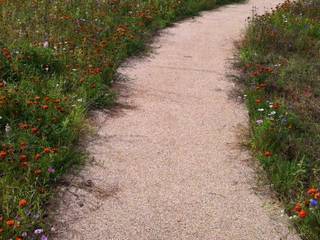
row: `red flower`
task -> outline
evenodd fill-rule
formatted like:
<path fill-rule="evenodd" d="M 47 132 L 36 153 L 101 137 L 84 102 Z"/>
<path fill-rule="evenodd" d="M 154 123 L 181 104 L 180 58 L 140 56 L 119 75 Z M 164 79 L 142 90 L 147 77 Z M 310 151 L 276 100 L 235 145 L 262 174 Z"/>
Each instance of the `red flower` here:
<path fill-rule="evenodd" d="M 9 227 L 13 227 L 15 223 L 15 221 L 11 219 L 10 219 L 6 221 L 7 226 Z"/>
<path fill-rule="evenodd" d="M 293 210 L 298 213 L 302 210 L 302 207 L 300 203 L 297 203 L 294 208 Z"/>
<path fill-rule="evenodd" d="M 272 156 L 272 152 L 268 151 L 265 151 L 264 154 L 265 157 L 271 157 Z"/>
<path fill-rule="evenodd" d="M 44 105 L 40 107 L 44 110 L 48 110 L 49 108 L 49 106 L 48 105 Z"/>
<path fill-rule="evenodd" d="M 26 155 L 20 155 L 19 160 L 20 158 L 20 162 L 27 162 L 27 160 L 28 160 Z"/>
<path fill-rule="evenodd" d="M 5 151 L 0 151 L 0 157 L 3 161 L 6 157 L 7 155 L 7 152 Z"/>
<path fill-rule="evenodd" d="M 25 208 L 23 207 L 27 206 L 28 203 L 26 199 L 21 199 L 19 202 L 19 207 L 21 208 Z"/>
<path fill-rule="evenodd" d="M 37 153 L 35 156 L 35 160 L 39 160 L 41 158 L 41 154 Z"/>
<path fill-rule="evenodd" d="M 262 101 L 260 99 L 256 99 L 256 104 L 260 104 Z"/>
<path fill-rule="evenodd" d="M 44 153 L 52 153 L 52 149 L 50 147 L 46 147 L 45 149 L 44 147 Z"/>
<path fill-rule="evenodd" d="M 39 131 L 39 129 L 35 127 L 31 129 L 32 134 L 37 134 Z"/>
<path fill-rule="evenodd" d="M 317 189 L 313 188 L 310 188 L 307 192 L 309 195 L 313 196 L 314 195 L 318 192 Z"/>
<path fill-rule="evenodd" d="M 306 211 L 302 210 L 301 210 L 298 215 L 299 215 L 300 218 L 304 218 L 308 216 L 306 215 L 308 215 Z"/>

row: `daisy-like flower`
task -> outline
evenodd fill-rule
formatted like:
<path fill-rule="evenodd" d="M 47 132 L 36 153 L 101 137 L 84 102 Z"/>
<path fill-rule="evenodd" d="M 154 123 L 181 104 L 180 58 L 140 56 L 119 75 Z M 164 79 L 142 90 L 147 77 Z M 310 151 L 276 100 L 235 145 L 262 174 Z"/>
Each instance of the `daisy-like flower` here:
<path fill-rule="evenodd" d="M 263 124 L 263 120 L 260 119 L 256 121 L 257 125 L 262 125 Z"/>
<path fill-rule="evenodd" d="M 43 229 L 35 229 L 34 232 L 34 234 L 38 235 L 43 233 Z"/>
<path fill-rule="evenodd" d="M 258 110 L 257 108 L 257 111 L 262 112 L 265 110 L 263 108 L 259 108 Z"/>

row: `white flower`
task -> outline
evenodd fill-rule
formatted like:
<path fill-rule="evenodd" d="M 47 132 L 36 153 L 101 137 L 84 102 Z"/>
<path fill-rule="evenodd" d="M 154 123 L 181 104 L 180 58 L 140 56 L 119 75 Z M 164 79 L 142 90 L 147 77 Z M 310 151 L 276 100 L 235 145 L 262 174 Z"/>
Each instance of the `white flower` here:
<path fill-rule="evenodd" d="M 49 42 L 47 41 L 46 40 L 43 44 L 43 45 L 44 48 L 48 48 L 49 46 Z"/>
<path fill-rule="evenodd" d="M 11 128 L 9 124 L 7 123 L 5 127 L 5 131 L 8 135 L 11 131 Z"/>
<path fill-rule="evenodd" d="M 84 100 L 80 98 L 81 99 L 76 100 L 79 102 L 82 102 Z"/>
<path fill-rule="evenodd" d="M 276 111 L 273 111 L 267 115 L 272 116 L 276 114 Z"/>
<path fill-rule="evenodd" d="M 260 119 L 255 122 L 259 125 L 262 125 L 263 124 L 263 120 Z"/>
<path fill-rule="evenodd" d="M 2 115 L 1 117 L 0 115 L 0 120 L 3 119 Z"/>
<path fill-rule="evenodd" d="M 259 108 L 258 110 L 257 108 L 257 111 L 262 112 L 265 110 L 263 108 Z"/>

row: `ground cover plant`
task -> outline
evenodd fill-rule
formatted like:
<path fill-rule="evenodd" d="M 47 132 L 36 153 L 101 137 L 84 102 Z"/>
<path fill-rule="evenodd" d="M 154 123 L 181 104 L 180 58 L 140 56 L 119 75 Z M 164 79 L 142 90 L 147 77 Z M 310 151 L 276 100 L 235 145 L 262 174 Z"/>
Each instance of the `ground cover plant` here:
<path fill-rule="evenodd" d="M 125 58 L 143 49 L 145 40 L 157 29 L 164 27 L 174 21 L 186 16 L 196 14 L 199 10 L 209 9 L 218 5 L 238 1 L 222 0 L 147 0 L 79 0 L 75 1 L 71 0 L 0 0 L 0 145 L 0 239 L 47 239 L 49 230 L 45 220 L 47 211 L 46 203 L 49 198 L 52 186 L 65 171 L 81 159 L 81 154 L 75 148 L 87 113 L 91 108 L 107 107 L 113 104 L 116 95 L 110 90 L 116 69 Z"/>
<path fill-rule="evenodd" d="M 320 100 L 320 0 L 302 0 L 300 1 L 286 1 L 271 12 L 260 16 L 254 15 L 239 49 L 239 66 L 242 70 L 242 75 L 239 80 L 243 84 L 251 121 L 251 139 L 250 144 L 268 175 L 274 189 L 278 192 L 279 196 L 286 204 L 288 212 L 303 237 L 312 240 L 319 239 L 320 233 L 320 210 L 319 206 L 320 196 L 319 184 L 320 180 Z"/>

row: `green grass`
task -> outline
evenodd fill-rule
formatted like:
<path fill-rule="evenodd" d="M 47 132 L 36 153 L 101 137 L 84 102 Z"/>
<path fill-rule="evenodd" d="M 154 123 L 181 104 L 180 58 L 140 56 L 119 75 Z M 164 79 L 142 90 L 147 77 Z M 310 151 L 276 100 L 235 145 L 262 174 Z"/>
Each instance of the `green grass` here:
<path fill-rule="evenodd" d="M 320 201 L 319 187 L 320 177 L 320 53 L 320 0 L 306 0 L 304 1 L 287 1 L 269 13 L 259 16 L 254 15 L 239 50 L 239 66 L 243 73 L 239 79 L 244 88 L 251 121 L 251 146 L 267 173 L 270 180 L 280 199 L 286 204 L 288 213 L 292 218 L 302 236 L 306 239 L 315 240 L 320 238 L 320 211 L 318 201 Z M 307 214 L 305 218 L 300 210 L 292 210 L 297 202 Z M 315 188 L 316 191 L 307 193 L 308 188 Z M 311 199 L 313 207 L 309 204 Z"/>
<path fill-rule="evenodd" d="M 98 1 L 88 0 L 69 1 L 61 0 L 0 0 L 0 154 L 0 239 L 39 239 L 48 234 L 48 224 L 45 218 L 47 211 L 45 205 L 50 197 L 52 188 L 61 175 L 65 173 L 69 168 L 83 159 L 83 155 L 76 147 L 80 134 L 86 134 L 84 123 L 87 113 L 91 109 L 110 107 L 114 104 L 115 96 L 111 89 L 116 70 L 121 62 L 128 57 L 144 49 L 144 44 L 156 30 L 184 17 L 197 14 L 201 10 L 210 9 L 219 5 L 238 1 L 190 0 L 179 1 L 173 0 L 105 0 Z M 44 233 L 35 234 L 34 229 L 44 229 Z"/>

